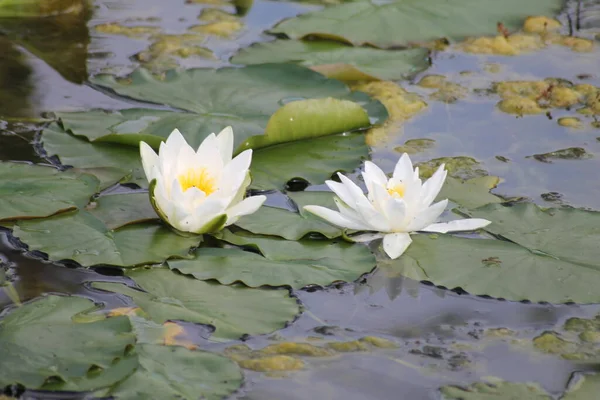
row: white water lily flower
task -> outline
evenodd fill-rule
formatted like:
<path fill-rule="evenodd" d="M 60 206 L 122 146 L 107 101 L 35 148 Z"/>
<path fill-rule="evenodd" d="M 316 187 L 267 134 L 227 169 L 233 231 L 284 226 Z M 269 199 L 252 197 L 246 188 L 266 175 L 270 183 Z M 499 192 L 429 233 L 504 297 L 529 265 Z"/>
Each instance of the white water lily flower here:
<path fill-rule="evenodd" d="M 452 231 L 470 231 L 487 226 L 491 221 L 476 218 L 451 221 L 444 223 L 434 223 L 447 207 L 448 200 L 443 200 L 431 205 L 440 191 L 447 176 L 447 172 L 443 163 L 430 179 L 423 183 L 419 177 L 418 167 L 414 169 L 408 154 L 404 153 L 396 165 L 392 178 L 388 179 L 382 170 L 372 162 L 367 161 L 362 175 L 368 191 L 366 196 L 360 188 L 344 175 L 340 174 L 341 183 L 329 180 L 325 182 L 337 196 L 335 200 L 339 212 L 324 207 L 312 205 L 305 206 L 304 209 L 342 228 L 363 231 L 375 231 L 375 234 L 368 234 L 357 237 L 357 241 L 366 241 L 383 237 L 383 249 L 391 259 L 398 258 L 408 247 L 412 241 L 410 233 L 421 231 L 444 233 Z"/>
<path fill-rule="evenodd" d="M 253 213 L 264 203 L 266 196 L 254 196 L 244 199 L 246 189 L 250 183 L 249 168 L 252 156 L 252 150 L 246 150 L 232 159 L 234 139 L 232 128 L 227 127 L 217 135 L 213 133 L 207 136 L 195 152 L 176 128 L 165 142 L 161 143 L 158 156 L 146 142 L 140 142 L 140 150 L 144 172 L 150 184 L 150 199 L 157 213 L 166 222 L 177 230 L 199 234 L 217 231 L 236 222 L 239 217 Z"/>

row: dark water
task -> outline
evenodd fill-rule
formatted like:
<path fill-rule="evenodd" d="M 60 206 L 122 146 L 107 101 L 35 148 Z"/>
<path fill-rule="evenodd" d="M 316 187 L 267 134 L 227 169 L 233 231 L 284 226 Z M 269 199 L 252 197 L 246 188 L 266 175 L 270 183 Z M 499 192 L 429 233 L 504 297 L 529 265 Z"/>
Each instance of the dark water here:
<path fill-rule="evenodd" d="M 275 335 L 290 340 L 318 337 L 327 339 L 350 340 L 370 335 L 391 339 L 401 344 L 398 349 L 343 354 L 337 358 L 309 359 L 305 370 L 273 378 L 247 370 L 245 387 L 233 397 L 258 400 L 279 399 L 439 399 L 438 388 L 445 384 L 467 384 L 489 375 L 516 382 L 538 382 L 551 394 L 559 397 L 574 372 L 590 367 L 531 350 L 530 340 L 545 331 L 558 329 L 571 316 L 590 318 L 600 312 L 600 305 L 561 305 L 514 303 L 461 294 L 402 278 L 383 267 L 359 282 L 317 291 L 300 290 L 295 293 L 306 309 L 295 323 Z M 44 112 L 126 107 L 132 105 L 84 84 L 87 75 L 110 70 L 122 75 L 137 66 L 132 56 L 147 47 L 148 40 L 96 33 L 93 27 L 104 22 L 130 21 L 159 26 L 168 33 L 183 33 L 204 6 L 154 0 L 112 1 L 97 1 L 85 20 L 67 25 L 79 35 L 63 35 L 51 26 L 21 26 L 0 22 L 0 84 L 0 160 L 47 162 L 34 143 L 37 133 L 34 123 L 43 121 Z M 525 196 L 546 205 L 540 195 L 549 191 L 561 193 L 566 204 L 600 210 L 600 185 L 597 177 L 600 170 L 600 130 L 591 128 L 571 133 L 557 124 L 544 115 L 517 118 L 495 110 L 496 96 L 471 96 L 452 105 L 428 100 L 429 109 L 404 124 L 402 131 L 372 149 L 372 159 L 388 171 L 399 156 L 393 149 L 411 138 L 428 138 L 437 140 L 434 149 L 414 156 L 416 162 L 442 156 L 472 156 L 479 160 L 488 172 L 505 179 L 495 192 L 512 196 Z M 582 73 L 591 76 L 584 82 L 599 85 L 600 52 L 576 54 L 565 48 L 554 47 L 531 54 L 514 57 L 477 56 L 447 51 L 434 56 L 432 68 L 422 74 L 443 74 L 469 88 L 488 88 L 493 81 L 558 77 L 577 82 Z M 22 303 L 46 293 L 75 294 L 114 306 L 125 304 L 123 300 L 88 288 L 90 280 L 125 280 L 110 270 L 89 270 L 50 263 L 37 255 L 28 253 L 3 230 L 0 234 L 0 260 Z M 282 19 L 318 6 L 287 2 L 256 1 L 245 18 L 246 27 L 242 35 L 233 40 L 209 39 L 204 45 L 214 51 L 216 59 L 192 58 L 180 61 L 183 67 L 224 65 L 236 49 L 269 37 L 260 32 Z M 547 164 L 524 157 L 576 145 L 597 156 L 586 160 L 568 160 Z M 487 329 L 510 328 L 521 342 L 489 338 Z M 205 348 L 220 350 L 222 346 L 206 342 L 204 328 L 196 327 L 196 341 Z M 245 341 L 250 347 L 259 348 L 271 342 L 270 334 Z M 9 310 L 13 301 L 6 290 L 0 290 L 0 309 Z M 501 72 L 493 74 L 484 71 L 486 63 L 499 63 Z M 39 38 L 47 37 L 47 31 L 55 33 L 56 49 Z M 283 206 L 284 196 L 272 194 L 268 203 Z M 31 392 L 28 398 L 66 398 Z M 409 82 L 402 85 L 410 91 L 426 93 Z M 508 165 L 495 158 L 499 155 L 512 159 Z"/>

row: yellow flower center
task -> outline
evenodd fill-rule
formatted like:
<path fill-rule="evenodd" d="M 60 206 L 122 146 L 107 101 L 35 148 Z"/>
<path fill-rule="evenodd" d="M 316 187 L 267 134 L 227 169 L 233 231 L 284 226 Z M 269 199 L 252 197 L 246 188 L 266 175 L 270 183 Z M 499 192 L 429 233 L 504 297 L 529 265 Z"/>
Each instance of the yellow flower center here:
<path fill-rule="evenodd" d="M 216 185 L 215 178 L 208 172 L 206 168 L 190 168 L 182 174 L 178 176 L 178 180 L 182 190 L 184 192 L 193 187 L 194 187 L 202 191 L 208 196 L 216 190 Z"/>
<path fill-rule="evenodd" d="M 393 197 L 396 198 L 401 198 L 403 197 L 405 192 L 405 188 L 404 184 L 400 183 L 397 183 L 387 188 L 388 193 Z"/>

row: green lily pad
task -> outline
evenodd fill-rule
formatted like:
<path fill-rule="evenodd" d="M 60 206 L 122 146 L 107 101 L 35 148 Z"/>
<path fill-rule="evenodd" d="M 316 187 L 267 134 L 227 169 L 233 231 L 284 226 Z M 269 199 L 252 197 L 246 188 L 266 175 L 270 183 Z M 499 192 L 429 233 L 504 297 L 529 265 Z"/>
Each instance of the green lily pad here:
<path fill-rule="evenodd" d="M 385 260 L 388 268 L 416 280 L 426 280 L 450 289 L 461 288 L 474 295 L 484 295 L 516 301 L 527 300 L 535 302 L 544 301 L 554 303 L 576 302 L 581 303 L 596 303 L 600 301 L 600 294 L 597 289 L 600 284 L 600 267 L 573 263 L 537 252 L 507 241 L 483 239 L 469 239 L 444 235 L 413 235 L 413 242 L 405 253 L 397 260 Z M 580 246 L 574 240 L 573 245 L 584 254 L 589 248 Z M 565 231 L 564 242 L 572 240 Z M 595 248 L 589 250 L 593 253 L 599 251 Z M 492 219 L 492 227 L 497 221 Z M 556 229 L 562 228 L 558 224 Z"/>
<path fill-rule="evenodd" d="M 83 4 L 80 0 L 56 0 L 47 2 L 38 0 L 2 0 L 0 3 L 0 18 L 30 18 L 56 16 L 56 15 L 66 13 L 77 13 L 82 12 Z"/>
<path fill-rule="evenodd" d="M 60 161 L 64 165 L 72 166 L 83 172 L 95 175 L 101 182 L 101 188 L 105 188 L 120 181 L 135 183 L 146 188 L 148 184 L 143 171 L 138 149 L 127 146 L 121 146 L 109 143 L 91 143 L 85 139 L 76 137 L 63 130 L 58 124 L 51 124 L 42 132 L 41 141 L 45 150 L 49 156 L 58 156 Z"/>
<path fill-rule="evenodd" d="M 124 193 L 105 195 L 98 198 L 86 208 L 90 213 L 103 222 L 109 230 L 114 230 L 124 226 L 136 223 L 152 221 L 160 219 L 150 203 L 148 192 L 137 193 Z"/>
<path fill-rule="evenodd" d="M 312 36 L 338 40 L 356 45 L 368 44 L 383 47 L 430 41 L 443 38 L 459 39 L 469 36 L 495 35 L 497 31 L 496 23 L 501 22 L 510 31 L 519 30 L 526 16 L 535 15 L 553 16 L 560 12 L 563 5 L 563 0 L 535 0 L 524 2 L 517 0 L 452 0 L 397 0 L 384 3 L 365 1 L 348 3 L 301 15 L 278 24 L 271 32 L 277 34 L 284 34 L 293 39 L 297 39 Z"/>
<path fill-rule="evenodd" d="M 462 156 L 457 156 L 455 157 L 445 157 L 433 159 L 425 162 L 416 163 L 420 170 L 420 176 L 423 178 L 430 178 L 441 165 L 444 164 L 449 176 L 455 178 L 466 180 L 487 175 L 489 174 L 482 168 L 480 163 L 472 157 Z"/>
<path fill-rule="evenodd" d="M 118 283 L 94 282 L 93 287 L 126 295 L 149 316 L 153 322 L 163 323 L 169 320 L 177 320 L 214 326 L 215 330 L 211 338 L 215 340 L 235 340 L 246 334 L 255 335 L 268 333 L 282 328 L 299 313 L 299 306 L 286 290 L 252 289 L 240 285 L 232 286 L 225 286 L 210 282 L 205 282 L 182 275 L 163 268 L 128 270 L 127 275 L 133 279 L 145 292 Z"/>
<path fill-rule="evenodd" d="M 253 214 L 245 216 L 239 219 L 236 225 L 246 230 L 256 234 L 279 236 L 289 240 L 298 240 L 307 235 L 313 233 L 319 233 L 328 238 L 333 238 L 341 236 L 341 230 L 338 228 L 327 223 L 310 213 L 302 209 L 303 205 L 319 205 L 327 207 L 335 207 L 333 200 L 333 196 L 331 192 L 291 192 L 288 194 L 297 207 L 298 213 L 281 208 L 266 206 L 261 207 L 258 211 Z"/>
<path fill-rule="evenodd" d="M 99 182 L 94 176 L 86 174 L 79 174 L 73 171 L 62 172 L 54 168 L 28 164 L 0 162 L 0 220 L 13 219 L 24 219 L 46 217 L 63 211 L 72 210 L 86 205 L 93 194 L 98 190 Z"/>
<path fill-rule="evenodd" d="M 138 344 L 135 348 L 135 354 L 138 358 L 139 366 L 133 375 L 109 390 L 101 393 L 102 398 L 110 396 L 118 400 L 141 399 L 178 399 L 195 400 L 200 398 L 210 400 L 217 400 L 222 399 L 230 395 L 240 387 L 243 377 L 237 364 L 223 356 L 208 352 L 187 349 L 182 347 L 145 344 Z"/>
<path fill-rule="evenodd" d="M 438 199 L 449 199 L 458 204 L 468 209 L 478 208 L 487 204 L 496 203 L 501 203 L 503 199 L 490 193 L 490 190 L 496 187 L 500 180 L 497 176 L 483 176 L 464 180 L 448 177 L 445 182 L 438 196 Z"/>
<path fill-rule="evenodd" d="M 375 265 L 375 258 L 366 246 L 354 245 L 342 241 L 336 242 L 321 240 L 288 241 L 273 237 L 252 236 L 241 233 L 234 234 L 228 231 L 222 231 L 222 240 L 232 244 L 258 249 L 261 255 L 237 248 L 202 248 L 197 250 L 193 260 L 173 260 L 168 263 L 169 267 L 203 280 L 214 279 L 225 285 L 240 281 L 251 287 L 286 285 L 296 289 L 312 284 L 325 286 L 337 281 L 350 282 L 371 271 Z"/>
<path fill-rule="evenodd" d="M 199 237 L 184 237 L 177 234 L 162 224 L 158 223 L 144 223 L 131 225 L 115 230 L 110 230 L 103 221 L 86 211 L 81 211 L 76 213 L 64 213 L 47 219 L 39 220 L 22 221 L 18 222 L 13 231 L 14 235 L 28 245 L 31 250 L 37 250 L 46 253 L 51 260 L 73 260 L 85 266 L 104 264 L 125 267 L 153 263 L 160 263 L 170 257 L 186 257 L 191 247 L 197 246 L 200 241 Z"/>
<path fill-rule="evenodd" d="M 125 358 L 127 348 L 134 343 L 134 336 L 131 332 L 131 326 L 127 317 L 119 317 L 97 320 L 90 322 L 78 322 L 77 315 L 93 308 L 95 303 L 86 299 L 75 297 L 47 296 L 14 309 L 0 321 L 0 371 L 0 387 L 16 384 L 21 384 L 29 389 L 60 390 L 74 390 L 81 391 L 90 390 L 113 384 L 123 379 L 132 373 L 136 365 Z"/>
<path fill-rule="evenodd" d="M 491 382 L 476 382 L 469 386 L 464 388 L 456 386 L 443 386 L 440 391 L 444 400 L 544 400 L 550 400 L 553 398 L 537 384 L 531 383 L 513 383 L 495 379 Z"/>
<path fill-rule="evenodd" d="M 470 212 L 475 217 L 484 218 L 494 222 L 485 229 L 490 232 L 503 237 L 528 249 L 535 254 L 545 255 L 552 258 L 575 264 L 579 264 L 594 271 L 600 271 L 600 222 L 600 212 L 592 212 L 569 208 L 553 208 L 544 210 L 531 203 L 521 203 L 508 207 L 497 205 L 490 205 Z"/>
<path fill-rule="evenodd" d="M 561 399 L 562 400 L 595 400 L 600 392 L 600 374 L 596 373 L 597 374 L 582 374 L 577 376 L 577 380 L 573 386 L 568 389 Z"/>
<path fill-rule="evenodd" d="M 300 178 L 310 184 L 314 185 L 323 183 L 337 171 L 349 172 L 359 167 L 362 160 L 368 157 L 368 147 L 365 142 L 364 134 L 358 134 L 328 136 L 313 139 L 281 144 L 258 150 L 254 152 L 251 166 L 252 182 L 250 188 L 260 190 L 280 190 L 284 188 L 287 182 L 295 178 Z"/>
<path fill-rule="evenodd" d="M 141 138 L 155 147 L 170 134 L 173 128 L 178 127 L 192 147 L 197 147 L 210 132 L 218 132 L 228 125 L 232 125 L 235 135 L 235 145 L 239 150 L 250 147 L 266 146 L 281 142 L 337 133 L 370 126 L 369 116 L 375 121 L 382 122 L 388 117 L 384 106 L 364 94 L 352 93 L 346 85 L 339 81 L 327 78 L 318 73 L 297 65 L 287 64 L 262 64 L 243 68 L 193 69 L 182 71 L 169 71 L 161 79 L 142 69 L 136 70 L 126 78 L 119 80 L 110 75 L 99 75 L 91 80 L 95 84 L 112 89 L 119 94 L 139 100 L 167 105 L 182 112 L 147 109 L 124 110 L 110 115 L 96 111 L 90 113 L 60 114 L 60 118 L 65 128 L 77 135 L 85 136 L 94 141 L 105 141 L 137 145 Z M 294 122 L 287 121 L 284 132 L 280 131 L 281 121 L 270 122 L 271 117 L 282 107 L 292 107 Z M 336 100 L 346 100 L 358 103 L 350 105 Z M 319 129 L 314 129 L 315 118 L 320 122 Z M 286 118 L 288 112 L 281 111 Z"/>
<path fill-rule="evenodd" d="M 267 43 L 258 43 L 242 50 L 230 60 L 235 64 L 258 64 L 268 62 L 293 62 L 309 67 L 329 77 L 345 81 L 374 80 L 399 80 L 423 70 L 429 67 L 428 56 L 428 50 L 419 48 L 413 49 L 389 51 L 365 47 L 353 47 L 330 41 L 307 41 L 278 40 Z"/>

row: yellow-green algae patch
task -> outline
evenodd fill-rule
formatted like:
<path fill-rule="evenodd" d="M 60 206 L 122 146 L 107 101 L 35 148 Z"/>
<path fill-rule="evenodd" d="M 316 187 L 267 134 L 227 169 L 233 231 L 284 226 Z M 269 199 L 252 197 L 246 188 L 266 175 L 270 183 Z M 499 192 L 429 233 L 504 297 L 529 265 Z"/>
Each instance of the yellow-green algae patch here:
<path fill-rule="evenodd" d="M 335 355 L 335 352 L 325 348 L 306 343 L 286 342 L 270 345 L 257 352 L 264 354 L 274 354 L 297 355 L 315 357 L 326 357 Z"/>
<path fill-rule="evenodd" d="M 544 33 L 559 30 L 562 25 L 558 20 L 544 16 L 529 16 L 525 21 L 523 25 L 523 30 L 528 33 Z"/>
<path fill-rule="evenodd" d="M 435 140 L 426 138 L 421 139 L 412 139 L 408 140 L 401 146 L 395 147 L 394 150 L 400 153 L 416 154 L 417 153 L 423 152 L 434 147 L 435 145 Z"/>
<path fill-rule="evenodd" d="M 570 128 L 579 129 L 583 127 L 583 125 L 580 119 L 576 117 L 562 117 L 557 120 L 557 123 L 561 126 Z"/>
<path fill-rule="evenodd" d="M 438 169 L 441 164 L 445 164 L 445 167 L 450 177 L 459 178 L 465 180 L 488 175 L 486 171 L 479 167 L 482 165 L 472 157 L 462 156 L 458 156 L 456 157 L 445 157 L 433 159 L 429 161 L 415 164 L 419 167 L 421 177 L 426 179 L 432 176 L 434 172 Z"/>
<path fill-rule="evenodd" d="M 426 75 L 421 79 L 417 85 L 429 89 L 439 89 L 429 95 L 430 99 L 448 103 L 453 103 L 468 96 L 468 89 L 456 83 L 448 82 L 446 77 L 442 75 Z"/>
<path fill-rule="evenodd" d="M 283 355 L 276 355 L 262 358 L 241 360 L 237 362 L 242 368 L 260 372 L 283 371 L 291 371 L 303 369 L 305 365 L 303 361 L 294 357 Z"/>
<path fill-rule="evenodd" d="M 189 31 L 207 35 L 212 35 L 221 37 L 226 38 L 231 38 L 243 28 L 242 22 L 236 20 L 234 21 L 223 21 L 213 22 L 203 25 L 199 25 L 191 27 Z"/>
<path fill-rule="evenodd" d="M 352 90 L 365 92 L 381 102 L 387 109 L 389 116 L 388 120 L 383 125 L 372 128 L 367 132 L 366 139 L 367 144 L 371 146 L 386 144 L 391 134 L 399 130 L 404 122 L 422 111 L 428 106 L 419 95 L 407 91 L 397 84 L 390 81 L 373 81 L 371 82 L 359 82 L 351 85 Z"/>
<path fill-rule="evenodd" d="M 160 32 L 160 28 L 153 26 L 127 26 L 121 25 L 117 23 L 107 23 L 94 26 L 94 30 L 100 33 L 116 35 L 121 35 L 129 37 L 143 37 L 156 34 Z"/>
<path fill-rule="evenodd" d="M 346 352 L 365 351 L 370 348 L 364 343 L 358 340 L 353 341 L 337 342 L 328 342 L 327 346 L 339 352 Z"/>
<path fill-rule="evenodd" d="M 387 339 L 374 336 L 367 336 L 360 339 L 363 342 L 379 348 L 396 348 L 399 346 L 394 342 L 392 341 Z"/>

